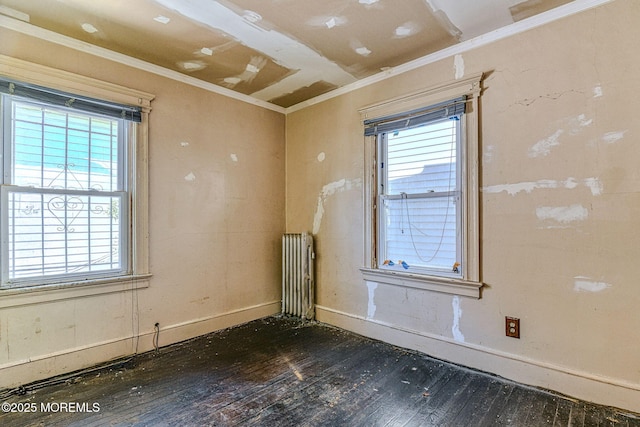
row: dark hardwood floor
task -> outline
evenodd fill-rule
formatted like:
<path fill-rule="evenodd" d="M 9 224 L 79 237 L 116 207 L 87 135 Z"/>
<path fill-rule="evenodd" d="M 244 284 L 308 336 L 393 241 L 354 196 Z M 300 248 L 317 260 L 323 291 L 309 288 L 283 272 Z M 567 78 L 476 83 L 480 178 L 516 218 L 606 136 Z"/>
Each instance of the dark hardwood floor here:
<path fill-rule="evenodd" d="M 55 379 L 59 384 L 35 384 L 22 390 L 23 395 L 7 390 L 0 394 L 0 402 L 6 402 L 3 408 L 23 412 L 0 412 L 0 426 L 108 426 L 129 425 L 152 426 L 500 426 L 640 426 L 640 418 L 614 409 L 571 399 L 464 368 L 320 324 L 283 317 L 269 317 L 141 355 L 117 365 Z"/>

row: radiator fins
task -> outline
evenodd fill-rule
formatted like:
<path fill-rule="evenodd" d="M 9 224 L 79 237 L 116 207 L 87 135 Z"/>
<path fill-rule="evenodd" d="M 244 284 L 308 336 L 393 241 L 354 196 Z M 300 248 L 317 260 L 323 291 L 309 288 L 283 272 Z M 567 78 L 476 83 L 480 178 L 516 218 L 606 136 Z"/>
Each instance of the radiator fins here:
<path fill-rule="evenodd" d="M 314 295 L 315 289 L 313 262 L 315 255 L 313 248 L 313 237 L 307 233 L 285 233 L 282 240 L 282 313 L 308 320 L 315 319 L 315 310 Z"/>

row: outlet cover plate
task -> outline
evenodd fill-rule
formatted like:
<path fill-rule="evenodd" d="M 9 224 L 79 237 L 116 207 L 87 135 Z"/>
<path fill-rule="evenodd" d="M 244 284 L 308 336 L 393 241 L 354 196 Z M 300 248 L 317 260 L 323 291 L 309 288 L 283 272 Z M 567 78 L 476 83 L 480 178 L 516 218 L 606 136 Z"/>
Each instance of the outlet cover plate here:
<path fill-rule="evenodd" d="M 505 316 L 505 320 L 506 336 L 520 339 L 520 319 L 508 316 Z"/>

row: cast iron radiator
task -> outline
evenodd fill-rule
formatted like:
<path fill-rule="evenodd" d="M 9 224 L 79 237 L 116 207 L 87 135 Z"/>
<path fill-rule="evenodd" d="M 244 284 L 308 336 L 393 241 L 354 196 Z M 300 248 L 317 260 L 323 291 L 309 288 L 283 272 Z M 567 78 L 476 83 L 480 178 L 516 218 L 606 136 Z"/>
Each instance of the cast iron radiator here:
<path fill-rule="evenodd" d="M 282 244 L 283 253 L 282 266 L 282 313 L 301 317 L 303 319 L 313 319 L 315 313 L 314 292 L 315 288 L 313 262 L 315 255 L 313 248 L 313 237 L 306 233 L 287 233 L 283 235 Z"/>

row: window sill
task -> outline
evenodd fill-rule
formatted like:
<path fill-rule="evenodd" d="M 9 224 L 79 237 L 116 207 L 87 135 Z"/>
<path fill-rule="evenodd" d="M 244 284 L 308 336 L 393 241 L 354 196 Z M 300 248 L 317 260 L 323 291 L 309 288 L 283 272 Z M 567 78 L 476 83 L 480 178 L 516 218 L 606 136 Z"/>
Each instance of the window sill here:
<path fill-rule="evenodd" d="M 149 287 L 149 279 L 152 274 L 138 274 L 125 276 L 68 282 L 24 287 L 20 288 L 9 288 L 0 290 L 0 309 L 5 308 L 51 302 L 90 296 L 135 290 Z"/>
<path fill-rule="evenodd" d="M 361 270 L 364 280 L 398 286 L 418 289 L 455 295 L 471 297 L 479 299 L 481 296 L 482 283 L 453 278 L 423 275 L 397 271 L 365 268 L 361 268 Z"/>

